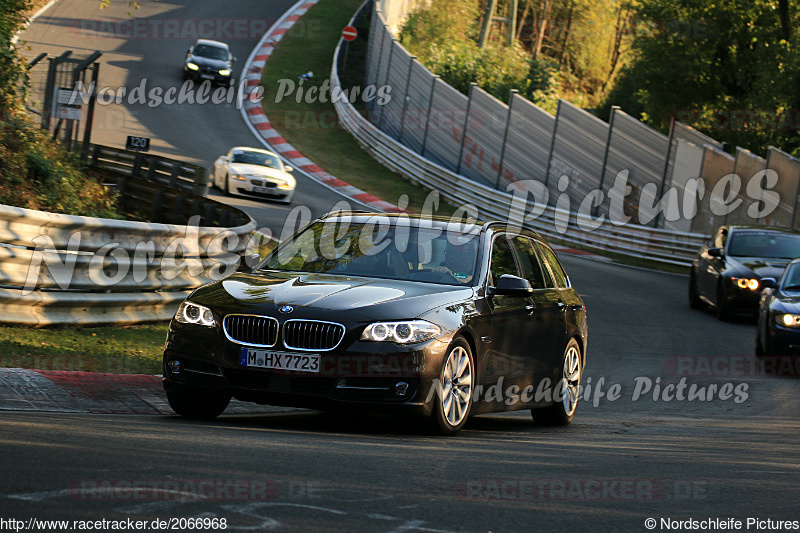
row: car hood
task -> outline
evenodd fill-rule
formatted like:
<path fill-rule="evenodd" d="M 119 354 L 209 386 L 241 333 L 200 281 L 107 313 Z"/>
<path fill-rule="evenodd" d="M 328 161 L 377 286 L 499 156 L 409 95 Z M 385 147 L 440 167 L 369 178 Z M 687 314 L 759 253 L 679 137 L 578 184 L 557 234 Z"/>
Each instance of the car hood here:
<path fill-rule="evenodd" d="M 191 62 L 201 67 L 207 67 L 219 69 L 223 69 L 230 68 L 231 64 L 229 61 L 212 59 L 199 56 L 191 56 L 186 62 Z"/>
<path fill-rule="evenodd" d="M 435 308 L 460 302 L 473 296 L 474 288 L 442 285 L 429 283 L 334 275 L 271 272 L 254 274 L 237 273 L 229 277 L 198 289 L 190 298 L 194 302 L 207 305 L 224 314 L 232 313 L 261 314 L 278 317 L 280 307 L 292 306 L 291 318 L 307 318 L 343 321 L 352 320 L 394 320 L 415 318 Z"/>
<path fill-rule="evenodd" d="M 240 163 L 229 163 L 229 169 L 230 173 L 271 178 L 283 181 L 292 181 L 293 178 L 281 170 L 270 168 L 265 166 Z"/>
<path fill-rule="evenodd" d="M 738 257 L 729 259 L 731 267 L 740 266 L 756 275 L 758 278 L 771 277 L 778 279 L 789 262 L 789 259 L 771 258 Z"/>

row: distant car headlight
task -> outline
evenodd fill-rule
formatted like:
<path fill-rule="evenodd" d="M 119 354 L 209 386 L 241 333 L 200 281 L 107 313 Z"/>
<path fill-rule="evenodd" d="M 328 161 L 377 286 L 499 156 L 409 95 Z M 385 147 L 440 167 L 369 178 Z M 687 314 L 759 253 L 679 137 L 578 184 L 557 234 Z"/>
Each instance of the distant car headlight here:
<path fill-rule="evenodd" d="M 731 280 L 735 285 L 742 289 L 749 289 L 753 291 L 757 290 L 760 284 L 758 279 L 746 278 L 738 278 L 732 277 Z"/>
<path fill-rule="evenodd" d="M 180 307 L 176 315 L 176 320 L 181 323 L 201 325 L 201 326 L 212 327 L 216 325 L 216 323 L 212 312 L 209 308 L 187 301 L 185 301 Z"/>
<path fill-rule="evenodd" d="M 247 179 L 245 175 L 231 173 L 230 176 L 232 179 L 239 181 L 247 181 Z"/>
<path fill-rule="evenodd" d="M 404 344 L 415 343 L 425 341 L 436 337 L 441 334 L 441 327 L 423 320 L 415 320 L 413 321 L 391 322 L 379 322 L 371 324 L 362 333 L 361 340 L 381 342 L 390 342 Z"/>
<path fill-rule="evenodd" d="M 776 320 L 778 324 L 785 327 L 796 328 L 800 328 L 800 315 L 792 314 L 782 314 L 776 315 Z"/>
<path fill-rule="evenodd" d="M 195 64 L 191 62 L 187 62 L 189 63 L 186 63 L 186 67 L 191 70 L 199 70 L 199 67 Z"/>
<path fill-rule="evenodd" d="M 219 71 L 219 75 L 224 76 L 228 76 L 231 74 L 231 70 L 227 69 L 224 69 Z"/>

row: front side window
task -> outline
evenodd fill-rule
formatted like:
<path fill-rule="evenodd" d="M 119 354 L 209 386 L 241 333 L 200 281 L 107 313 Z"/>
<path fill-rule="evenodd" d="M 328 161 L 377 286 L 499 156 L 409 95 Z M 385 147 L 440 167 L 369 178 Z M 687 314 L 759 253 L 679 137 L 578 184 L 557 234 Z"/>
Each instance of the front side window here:
<path fill-rule="evenodd" d="M 505 235 L 500 235 L 495 239 L 493 243 L 490 269 L 491 277 L 490 283 L 496 284 L 498 279 L 505 274 L 517 276 L 519 275 L 516 265 L 511 245 L 508 239 Z"/>

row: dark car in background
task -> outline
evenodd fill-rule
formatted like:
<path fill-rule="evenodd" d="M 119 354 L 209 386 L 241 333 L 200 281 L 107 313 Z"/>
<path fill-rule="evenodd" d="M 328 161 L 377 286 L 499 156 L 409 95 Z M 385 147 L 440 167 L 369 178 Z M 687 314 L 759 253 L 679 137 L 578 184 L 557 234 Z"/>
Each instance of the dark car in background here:
<path fill-rule="evenodd" d="M 756 314 L 762 287 L 761 278 L 778 278 L 790 260 L 800 256 L 800 233 L 790 229 L 766 226 L 725 225 L 719 228 L 699 250 L 690 269 L 688 296 L 690 306 L 696 309 L 711 305 L 720 319 L 726 319 L 735 314 Z"/>
<path fill-rule="evenodd" d="M 248 402 L 322 409 L 397 409 L 426 417 L 437 434 L 452 434 L 460 430 L 470 415 L 530 408 L 537 424 L 567 425 L 574 417 L 586 355 L 587 331 L 585 307 L 551 247 L 538 234 L 525 230 L 518 233 L 498 222 L 475 225 L 419 216 L 337 212 L 319 219 L 284 241 L 252 271 L 241 272 L 195 290 L 184 302 L 170 324 L 164 355 L 164 385 L 171 407 L 186 417 L 212 418 L 222 413 L 232 397 Z"/>
<path fill-rule="evenodd" d="M 759 304 L 755 352 L 757 356 L 794 355 L 800 355 L 800 259 L 795 259 L 789 263 L 778 283 L 773 279 L 763 277 L 762 282 L 765 286 L 762 292 Z"/>
<path fill-rule="evenodd" d="M 202 39 L 198 39 L 187 51 L 183 69 L 183 80 L 191 79 L 196 82 L 202 82 L 207 80 L 218 85 L 229 86 L 232 82 L 233 69 L 236 59 L 231 53 L 227 44 L 218 41 Z"/>

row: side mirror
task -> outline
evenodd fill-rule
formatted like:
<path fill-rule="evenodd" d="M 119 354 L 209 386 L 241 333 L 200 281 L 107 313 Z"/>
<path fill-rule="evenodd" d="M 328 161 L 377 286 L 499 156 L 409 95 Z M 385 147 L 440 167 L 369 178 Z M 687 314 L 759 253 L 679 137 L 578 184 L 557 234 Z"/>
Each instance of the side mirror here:
<path fill-rule="evenodd" d="M 252 254 L 248 256 L 244 256 L 240 257 L 239 262 L 236 269 L 236 272 L 248 272 L 252 271 L 255 266 L 260 262 L 261 258 L 258 254 Z"/>
<path fill-rule="evenodd" d="M 522 297 L 531 295 L 533 292 L 533 288 L 528 280 L 513 275 L 503 274 L 497 281 L 495 286 L 488 288 L 488 296 L 503 295 L 515 297 Z"/>
<path fill-rule="evenodd" d="M 774 278 L 769 277 L 765 277 L 760 279 L 760 285 L 762 289 L 766 288 L 771 289 L 773 289 L 777 287 L 777 280 Z"/>
<path fill-rule="evenodd" d="M 192 49 L 191 48 L 187 48 L 186 51 L 187 54 L 190 54 Z"/>
<path fill-rule="evenodd" d="M 293 167 L 288 166 L 284 166 L 284 170 L 287 172 L 293 172 Z"/>
<path fill-rule="evenodd" d="M 236 62 L 237 60 L 238 59 L 234 56 L 231 56 L 231 60 L 232 62 Z"/>
<path fill-rule="evenodd" d="M 718 258 L 723 257 L 723 250 L 720 248 L 708 248 L 707 252 L 709 256 Z"/>

